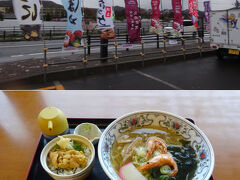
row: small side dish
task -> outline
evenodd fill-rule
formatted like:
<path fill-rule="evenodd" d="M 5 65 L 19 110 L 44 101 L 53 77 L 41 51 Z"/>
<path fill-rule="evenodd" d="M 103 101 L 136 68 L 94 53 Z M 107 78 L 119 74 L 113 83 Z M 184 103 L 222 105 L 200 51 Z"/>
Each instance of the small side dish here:
<path fill-rule="evenodd" d="M 64 180 L 68 179 L 69 180 L 82 180 L 86 178 L 90 173 L 94 165 L 95 151 L 93 144 L 86 138 L 82 136 L 78 135 L 70 134 L 66 134 L 68 135 L 59 136 L 55 138 L 48 143 L 46 145 L 43 149 L 40 156 L 40 161 L 43 168 L 53 179 Z"/>
<path fill-rule="evenodd" d="M 50 151 L 47 158 L 47 164 L 50 170 L 57 174 L 64 175 L 71 175 L 81 171 L 81 170 L 87 166 L 91 152 L 89 148 L 84 144 L 78 141 L 74 140 L 70 138 L 65 138 L 61 136 L 59 136 L 60 139 L 56 144 Z"/>
<path fill-rule="evenodd" d="M 74 133 L 75 134 L 83 136 L 90 140 L 94 145 L 98 143 L 99 139 L 102 134 L 101 130 L 94 124 L 90 123 L 82 123 L 80 124 L 75 128 Z"/>

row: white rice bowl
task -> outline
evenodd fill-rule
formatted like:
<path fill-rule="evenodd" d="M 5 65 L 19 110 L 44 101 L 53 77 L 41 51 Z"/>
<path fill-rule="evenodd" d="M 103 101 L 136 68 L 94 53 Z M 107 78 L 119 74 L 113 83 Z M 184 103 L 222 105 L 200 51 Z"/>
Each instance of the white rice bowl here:
<path fill-rule="evenodd" d="M 84 147 L 85 153 L 83 153 L 87 156 L 88 160 L 86 167 L 80 168 L 82 167 L 75 168 L 72 170 L 65 170 L 60 168 L 56 168 L 50 163 L 50 159 L 48 155 L 51 150 L 52 150 L 59 140 L 60 138 L 58 137 L 49 142 L 44 148 L 41 153 L 40 160 L 41 164 L 44 169 L 52 178 L 57 179 L 72 179 L 70 180 L 77 179 L 85 179 L 90 173 L 92 169 L 95 156 L 95 150 L 93 144 L 86 138 L 82 136 L 69 134 L 70 135 L 65 135 L 61 137 L 70 138 L 78 142 L 82 143 L 82 145 L 87 147 L 86 148 Z"/>

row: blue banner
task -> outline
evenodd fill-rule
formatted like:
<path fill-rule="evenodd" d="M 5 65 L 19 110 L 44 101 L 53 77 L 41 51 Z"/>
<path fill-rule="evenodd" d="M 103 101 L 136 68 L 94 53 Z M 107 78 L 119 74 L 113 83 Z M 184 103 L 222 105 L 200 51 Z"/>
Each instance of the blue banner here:
<path fill-rule="evenodd" d="M 82 19 L 81 4 L 81 0 L 62 0 L 62 3 L 64 7 L 67 12 L 67 30 L 75 31 L 76 30 L 81 30 L 83 33 L 82 23 Z"/>

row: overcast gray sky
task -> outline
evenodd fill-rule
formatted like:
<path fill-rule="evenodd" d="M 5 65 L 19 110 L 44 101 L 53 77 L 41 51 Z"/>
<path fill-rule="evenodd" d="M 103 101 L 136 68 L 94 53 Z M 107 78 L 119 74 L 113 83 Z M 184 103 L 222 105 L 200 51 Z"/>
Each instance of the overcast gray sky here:
<path fill-rule="evenodd" d="M 232 8 L 234 3 L 237 0 L 211 0 L 211 8 L 214 10 L 227 9 Z M 97 5 L 98 0 L 82 0 L 85 7 L 93 7 L 97 8 L 98 4 Z M 150 9 L 151 7 L 151 0 L 138 0 L 139 3 L 140 1 L 141 7 L 142 7 L 146 9 Z M 160 0 L 162 4 L 163 9 L 170 9 L 171 7 L 171 0 Z M 115 6 L 124 6 L 124 0 L 113 0 Z M 203 10 L 203 2 L 207 0 L 197 0 L 198 2 L 198 6 L 200 10 Z M 188 0 L 181 0 L 183 1 L 183 5 L 184 9 L 188 8 Z M 58 3 L 61 3 L 61 0 L 51 0 Z"/>

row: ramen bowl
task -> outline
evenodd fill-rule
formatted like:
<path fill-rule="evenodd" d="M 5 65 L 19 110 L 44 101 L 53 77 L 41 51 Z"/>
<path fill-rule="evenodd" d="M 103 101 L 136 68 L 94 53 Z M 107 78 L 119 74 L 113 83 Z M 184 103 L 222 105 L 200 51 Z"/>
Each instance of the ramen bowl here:
<path fill-rule="evenodd" d="M 170 130 L 175 132 L 181 136 L 185 140 L 189 142 L 191 147 L 193 148 L 196 154 L 197 164 L 196 170 L 193 176 L 193 180 L 205 180 L 210 178 L 212 174 L 215 162 L 214 153 L 212 146 L 205 134 L 195 125 L 189 121 L 182 117 L 167 112 L 157 111 L 141 111 L 127 114 L 118 118 L 109 125 L 104 131 L 99 141 L 98 148 L 98 154 L 100 163 L 107 176 L 111 179 L 120 180 L 119 174 L 115 171 L 111 162 L 110 153 L 114 143 L 118 137 L 135 127 L 139 128 L 143 128 L 147 126 L 159 126 Z"/>

